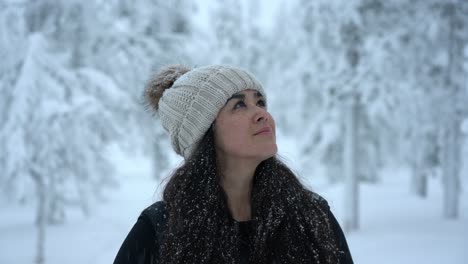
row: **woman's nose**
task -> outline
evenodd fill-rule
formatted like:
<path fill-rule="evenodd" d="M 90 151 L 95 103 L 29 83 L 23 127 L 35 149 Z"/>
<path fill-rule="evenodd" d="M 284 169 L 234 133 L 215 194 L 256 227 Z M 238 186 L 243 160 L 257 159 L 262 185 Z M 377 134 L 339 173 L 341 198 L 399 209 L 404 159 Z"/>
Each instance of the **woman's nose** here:
<path fill-rule="evenodd" d="M 255 114 L 254 119 L 256 123 L 259 122 L 264 122 L 268 120 L 268 115 L 267 111 L 263 108 L 259 107 L 258 106 Z"/>

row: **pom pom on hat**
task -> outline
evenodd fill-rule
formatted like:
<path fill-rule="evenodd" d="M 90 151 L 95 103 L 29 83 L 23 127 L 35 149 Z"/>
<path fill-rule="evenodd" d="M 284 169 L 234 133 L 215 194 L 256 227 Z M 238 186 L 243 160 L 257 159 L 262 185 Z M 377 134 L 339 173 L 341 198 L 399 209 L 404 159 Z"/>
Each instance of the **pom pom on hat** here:
<path fill-rule="evenodd" d="M 144 95 L 147 102 L 150 107 L 155 111 L 157 111 L 159 107 L 159 101 L 163 94 L 165 90 L 171 88 L 174 82 L 181 76 L 190 70 L 189 68 L 183 65 L 169 65 L 158 72 L 153 76 L 145 86 Z"/>

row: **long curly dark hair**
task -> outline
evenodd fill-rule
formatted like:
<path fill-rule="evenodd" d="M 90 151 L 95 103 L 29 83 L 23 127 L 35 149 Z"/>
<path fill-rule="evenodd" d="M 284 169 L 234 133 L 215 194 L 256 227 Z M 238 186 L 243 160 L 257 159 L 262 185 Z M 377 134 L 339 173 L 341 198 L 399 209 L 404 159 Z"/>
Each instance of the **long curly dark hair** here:
<path fill-rule="evenodd" d="M 339 263 L 339 251 L 328 216 L 328 205 L 315 194 L 305 188 L 291 170 L 275 156 L 259 163 L 254 175 L 251 201 L 252 210 L 253 236 L 250 242 L 250 263 L 286 263 Z M 183 165 L 176 170 L 165 187 L 163 197 L 167 207 L 167 227 L 161 247 L 161 263 L 236 263 L 238 251 L 236 223 L 230 214 L 227 204 L 227 197 L 220 183 L 220 176 L 216 164 L 216 154 L 213 129 L 209 129 L 194 153 Z"/>

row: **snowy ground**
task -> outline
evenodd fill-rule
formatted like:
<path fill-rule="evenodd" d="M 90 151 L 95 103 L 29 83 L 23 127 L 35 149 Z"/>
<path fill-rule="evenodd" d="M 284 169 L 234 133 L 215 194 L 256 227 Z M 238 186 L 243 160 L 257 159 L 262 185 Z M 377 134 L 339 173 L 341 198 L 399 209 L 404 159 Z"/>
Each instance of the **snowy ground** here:
<path fill-rule="evenodd" d="M 466 191 L 461 198 L 461 207 L 460 220 L 447 220 L 442 218 L 442 193 L 437 179 L 432 179 L 429 188 L 429 197 L 422 199 L 409 194 L 408 189 L 409 176 L 403 171 L 388 170 L 383 172 L 382 184 L 376 185 L 365 184 L 361 186 L 361 227 L 359 231 L 346 234 L 352 252 L 355 263 L 435 263 L 446 263 L 457 264 L 468 263 L 468 203 Z M 342 212 L 341 186 L 337 186 L 323 191 L 324 196 L 330 201 L 339 219 Z"/>
<path fill-rule="evenodd" d="M 462 195 L 460 220 L 443 220 L 442 215 L 442 207 L 440 185 L 435 178 L 430 181 L 429 197 L 422 199 L 410 195 L 408 191 L 408 175 L 404 169 L 382 171 L 382 182 L 377 185 L 361 184 L 361 227 L 359 231 L 347 234 L 348 241 L 355 263 L 363 264 L 408 263 L 443 263 L 464 264 L 468 263 L 468 203 L 466 191 Z M 114 192 L 105 204 L 95 206 L 92 217 L 85 218 L 79 212 L 69 215 L 66 225 L 49 227 L 47 232 L 46 263 L 99 263 L 111 263 L 120 245 L 142 209 L 159 198 L 157 184 L 148 175 L 148 163 L 142 163 L 135 169 L 130 169 L 125 172 L 126 181 L 119 190 Z M 35 251 L 36 232 L 33 226 L 33 209 L 23 207 L 2 205 L 0 221 L 0 264 L 33 263 Z M 328 186 L 321 184 L 314 189 L 327 199 L 339 220 L 342 215 L 342 185 Z M 313 178 L 307 184 L 315 186 Z"/>

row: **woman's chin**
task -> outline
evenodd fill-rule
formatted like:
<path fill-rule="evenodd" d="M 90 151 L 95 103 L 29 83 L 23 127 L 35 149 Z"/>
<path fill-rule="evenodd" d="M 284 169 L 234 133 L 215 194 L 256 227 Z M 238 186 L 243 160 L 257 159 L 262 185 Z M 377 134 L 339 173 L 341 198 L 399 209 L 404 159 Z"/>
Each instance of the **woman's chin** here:
<path fill-rule="evenodd" d="M 262 156 L 262 161 L 270 158 L 275 156 L 277 154 L 278 148 L 277 150 L 277 145 L 276 144 L 272 145 L 267 151 L 266 149 Z"/>

